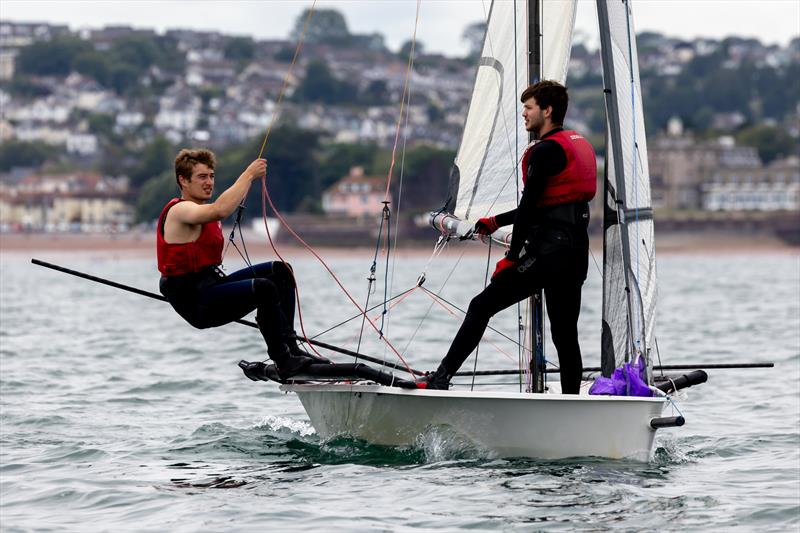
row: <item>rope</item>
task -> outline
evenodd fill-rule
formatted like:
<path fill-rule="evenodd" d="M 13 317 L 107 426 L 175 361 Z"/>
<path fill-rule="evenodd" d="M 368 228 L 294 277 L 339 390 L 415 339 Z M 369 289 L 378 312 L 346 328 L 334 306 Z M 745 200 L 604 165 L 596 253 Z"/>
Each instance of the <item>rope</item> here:
<path fill-rule="evenodd" d="M 346 319 L 311 337 L 310 338 L 311 340 L 316 339 L 327 333 L 344 325 L 353 320 L 362 316 L 360 313 L 359 313 L 347 319 Z M 389 301 L 399 298 L 404 298 L 412 291 L 416 290 L 417 286 L 415 286 L 392 297 Z M 383 304 L 379 303 L 370 308 L 365 311 L 369 312 L 381 306 Z"/>
<path fill-rule="evenodd" d="M 275 112 L 273 113 L 264 138 L 259 151 L 258 158 L 262 158 L 266 145 L 274 124 L 287 87 L 289 79 L 292 73 L 304 41 L 305 36 L 314 12 L 316 0 L 313 0 L 308 12 L 301 35 L 299 37 L 295 52 L 286 75 L 283 82 L 275 108 Z"/>
<path fill-rule="evenodd" d="M 265 176 L 262 180 L 262 207 L 263 215 L 266 222 L 266 204 L 267 202 L 277 217 L 290 234 L 312 254 L 328 272 L 353 305 L 359 310 L 360 314 L 366 315 L 366 311 L 361 307 L 347 290 L 329 266 L 310 245 L 303 240 L 293 229 L 287 222 L 283 216 L 276 208 L 267 190 Z M 385 336 L 380 337 L 389 347 L 408 370 L 412 373 L 410 367 L 403 357 Z M 309 340 L 305 333 L 300 308 L 300 300 L 298 295 L 298 314 L 304 337 Z M 379 328 L 367 317 L 366 320 L 377 333 L 380 333 Z M 277 256 L 283 260 L 270 237 L 269 242 Z M 295 283 L 296 290 L 297 292 L 297 283 Z"/>
<path fill-rule="evenodd" d="M 396 127 L 395 138 L 392 153 L 391 162 L 387 177 L 387 181 L 385 195 L 385 199 L 389 199 L 391 181 L 395 162 L 396 153 L 402 121 L 403 113 L 405 109 L 405 101 L 409 88 L 415 48 L 421 0 L 417 0 L 415 24 L 411 42 L 411 48 L 409 52 L 409 56 L 401 100 L 400 110 Z"/>

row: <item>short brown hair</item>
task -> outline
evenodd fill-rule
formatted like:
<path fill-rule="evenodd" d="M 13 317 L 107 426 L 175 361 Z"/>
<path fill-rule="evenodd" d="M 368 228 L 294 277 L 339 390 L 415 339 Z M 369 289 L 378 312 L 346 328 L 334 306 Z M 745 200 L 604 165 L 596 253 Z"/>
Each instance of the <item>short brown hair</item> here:
<path fill-rule="evenodd" d="M 537 105 L 543 110 L 550 106 L 553 108 L 551 119 L 554 124 L 563 125 L 564 118 L 568 107 L 568 97 L 567 88 L 556 81 L 548 80 L 543 80 L 529 86 L 521 95 L 522 104 L 532 97 L 535 98 Z"/>
<path fill-rule="evenodd" d="M 179 176 L 183 176 L 186 180 L 190 180 L 192 175 L 195 164 L 204 164 L 213 170 L 215 166 L 216 161 L 214 153 L 206 149 L 182 149 L 177 155 L 175 159 L 175 175 L 178 186 L 180 188 Z"/>

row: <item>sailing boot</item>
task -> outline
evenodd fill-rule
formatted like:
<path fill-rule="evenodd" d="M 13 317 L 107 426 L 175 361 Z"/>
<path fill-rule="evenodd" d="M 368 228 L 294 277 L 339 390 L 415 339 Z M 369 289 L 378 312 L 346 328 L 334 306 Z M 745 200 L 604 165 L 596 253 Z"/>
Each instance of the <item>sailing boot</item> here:
<path fill-rule="evenodd" d="M 424 380 L 417 381 L 417 388 L 432 390 L 448 390 L 450 386 L 450 379 L 452 378 L 452 374 L 447 371 L 441 363 L 434 373 L 429 373 L 422 379 Z"/>
<path fill-rule="evenodd" d="M 280 349 L 276 350 L 268 350 L 270 357 L 274 362 L 279 376 L 283 381 L 301 372 L 310 365 L 317 361 L 306 355 L 295 355 L 291 353 L 288 345 L 282 344 Z"/>
<path fill-rule="evenodd" d="M 315 364 L 332 364 L 332 361 L 324 357 L 313 352 L 314 351 L 308 352 L 297 343 L 295 336 L 289 336 L 285 342 L 292 356 L 299 357 L 308 357 L 312 359 Z"/>

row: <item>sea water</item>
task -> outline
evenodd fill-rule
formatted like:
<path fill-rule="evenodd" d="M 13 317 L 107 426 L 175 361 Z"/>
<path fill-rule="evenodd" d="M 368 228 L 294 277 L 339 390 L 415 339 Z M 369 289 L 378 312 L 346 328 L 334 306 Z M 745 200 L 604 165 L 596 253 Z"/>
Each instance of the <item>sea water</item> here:
<path fill-rule="evenodd" d="M 281 393 L 275 383 L 249 382 L 235 364 L 241 359 L 260 360 L 267 356 L 258 331 L 236 324 L 202 332 L 189 327 L 166 304 L 32 265 L 29 255 L 157 293 L 155 260 L 98 252 L 77 253 L 3 254 L 0 272 L 0 526 L 3 531 L 435 531 L 639 530 L 796 531 L 800 525 L 800 259 L 796 253 L 663 255 L 659 257 L 658 349 L 662 364 L 774 362 L 774 369 L 710 370 L 708 383 L 688 389 L 678 403 L 687 425 L 658 431 L 653 459 L 648 463 L 587 457 L 555 461 L 499 458 L 460 437 L 433 429 L 410 448 L 385 448 L 346 438 L 321 442 L 296 397 Z M 372 292 L 367 291 L 372 252 L 335 253 L 328 263 L 359 305 L 379 305 L 369 317 L 412 367 L 434 369 L 461 322 L 462 313 L 418 288 L 391 302 L 384 315 L 383 298 L 412 289 L 419 275 L 426 273 L 425 287 L 463 310 L 485 282 L 487 257 L 463 254 L 455 247 L 429 263 L 426 252 L 397 257 L 386 276 L 381 256 Z M 288 254 L 299 279 L 303 328 L 310 337 L 357 314 L 357 309 L 313 257 Z M 518 309 L 497 315 L 478 354 L 478 369 L 515 368 L 517 349 L 504 337 L 517 338 Z M 600 274 L 592 260 L 580 321 L 585 366 L 599 365 Z M 396 362 L 396 356 L 369 326 L 356 318 L 319 338 Z M 518 380 L 505 376 L 474 384 L 476 389 L 520 390 Z M 459 388 L 471 387 L 470 379 L 459 379 Z M 547 359 L 558 361 L 550 345 Z"/>

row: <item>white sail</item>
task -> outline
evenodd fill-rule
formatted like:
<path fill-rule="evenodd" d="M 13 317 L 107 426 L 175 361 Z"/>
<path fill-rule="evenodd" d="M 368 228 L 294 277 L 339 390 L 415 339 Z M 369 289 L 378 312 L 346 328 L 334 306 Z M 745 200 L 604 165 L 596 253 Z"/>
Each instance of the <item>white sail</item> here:
<path fill-rule="evenodd" d="M 475 223 L 478 218 L 514 209 L 517 205 L 521 186 L 519 175 L 519 161 L 528 141 L 528 135 L 520 118 L 521 106 L 519 95 L 527 87 L 530 76 L 528 70 L 528 2 L 523 0 L 499 1 L 491 3 L 485 38 L 463 134 L 455 163 L 458 182 L 453 213 L 457 218 Z M 543 29 L 541 37 L 542 77 L 564 82 L 569 58 L 575 13 L 575 0 L 544 0 L 539 3 Z"/>
<path fill-rule="evenodd" d="M 604 227 L 604 284 L 602 357 L 603 372 L 606 376 L 615 368 L 642 353 L 650 364 L 649 352 L 653 349 L 656 303 L 656 275 L 654 237 L 648 162 L 635 35 L 630 0 L 597 0 L 608 123 L 607 164 Z"/>

